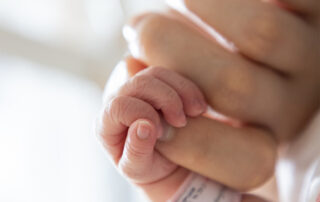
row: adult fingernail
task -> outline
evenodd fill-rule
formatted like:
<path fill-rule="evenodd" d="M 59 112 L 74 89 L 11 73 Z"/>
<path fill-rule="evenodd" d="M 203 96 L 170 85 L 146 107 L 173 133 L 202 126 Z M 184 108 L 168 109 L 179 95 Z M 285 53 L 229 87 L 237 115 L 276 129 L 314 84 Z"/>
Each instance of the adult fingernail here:
<path fill-rule="evenodd" d="M 137 131 L 137 135 L 139 139 L 144 140 L 148 138 L 150 136 L 151 132 L 151 125 L 146 121 L 140 121 L 138 124 Z"/>

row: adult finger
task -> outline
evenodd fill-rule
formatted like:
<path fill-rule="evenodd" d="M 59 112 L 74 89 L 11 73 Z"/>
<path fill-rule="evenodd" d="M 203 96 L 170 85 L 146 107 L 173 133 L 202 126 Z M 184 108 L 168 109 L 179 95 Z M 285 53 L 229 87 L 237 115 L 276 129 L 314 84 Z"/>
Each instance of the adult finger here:
<path fill-rule="evenodd" d="M 116 164 L 118 163 L 122 154 L 123 149 L 126 136 L 128 128 L 133 122 L 139 119 L 144 119 L 148 120 L 156 126 L 158 131 L 158 136 L 161 136 L 162 132 L 162 128 L 159 116 L 152 106 L 145 102 L 136 98 L 131 97 L 127 96 L 118 96 L 113 99 L 107 103 L 98 122 L 98 133 L 105 148 Z"/>
<path fill-rule="evenodd" d="M 244 194 L 242 197 L 242 198 L 241 202 L 267 202 L 267 200 L 261 198 L 253 195 L 248 194 Z"/>
<path fill-rule="evenodd" d="M 147 64 L 146 66 L 143 62 L 139 61 L 133 57 L 132 56 L 128 56 L 125 60 L 127 68 L 128 73 L 130 77 L 134 76 L 135 74 L 144 69 L 147 68 Z"/>
<path fill-rule="evenodd" d="M 195 82 L 206 95 L 208 103 L 216 110 L 224 114 L 241 120 L 247 122 L 260 124 L 270 128 L 283 136 L 292 135 L 292 120 L 296 123 L 297 119 L 295 115 L 288 119 L 286 114 L 290 114 L 296 111 L 298 106 L 304 109 L 306 105 L 303 98 L 292 99 L 292 93 L 286 82 L 282 77 L 267 69 L 249 62 L 238 55 L 230 53 L 199 33 L 191 27 L 172 18 L 157 14 L 150 14 L 141 19 L 135 26 L 137 33 L 137 40 L 133 40 L 132 43 L 137 43 L 141 50 L 140 59 L 151 65 L 162 66 L 174 70 Z"/>
<path fill-rule="evenodd" d="M 163 140 L 158 142 L 156 146 L 157 150 L 168 159 L 184 167 L 237 190 L 245 191 L 256 187 L 265 182 L 273 173 L 276 154 L 276 145 L 271 134 L 261 129 L 249 127 L 236 128 L 212 119 L 201 117 L 188 119 L 188 125 L 183 128 L 172 128 L 164 135 Z"/>
<path fill-rule="evenodd" d="M 316 43 L 318 43 L 317 35 L 308 24 L 294 15 L 278 7 L 266 2 L 255 0 L 226 0 L 222 1 L 218 0 L 169 0 L 173 5 L 177 5 L 173 2 L 179 1 L 182 4 L 189 10 L 215 29 L 236 45 L 240 52 L 254 60 L 268 65 L 277 70 L 287 74 L 305 71 L 305 68 L 314 68 L 318 59 L 318 55 Z"/>
<path fill-rule="evenodd" d="M 298 11 L 300 13 L 307 15 L 320 15 L 318 14 L 320 7 L 320 5 L 318 0 L 275 0 L 273 1 L 281 3 L 285 6 L 294 11 Z"/>

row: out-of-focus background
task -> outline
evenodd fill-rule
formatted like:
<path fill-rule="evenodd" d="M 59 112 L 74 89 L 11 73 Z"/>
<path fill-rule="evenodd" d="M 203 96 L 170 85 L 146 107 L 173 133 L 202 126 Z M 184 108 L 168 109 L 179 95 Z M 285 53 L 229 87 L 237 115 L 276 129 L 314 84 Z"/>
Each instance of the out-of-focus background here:
<path fill-rule="evenodd" d="M 162 0 L 8 0 L 0 0 L 0 202 L 121 202 L 142 201 L 139 195 L 115 170 L 112 165 L 107 159 L 96 139 L 93 131 L 95 118 L 99 110 L 103 86 L 113 68 L 126 51 L 126 45 L 121 33 L 123 25 L 130 16 L 144 10 L 158 10 L 164 7 Z"/>

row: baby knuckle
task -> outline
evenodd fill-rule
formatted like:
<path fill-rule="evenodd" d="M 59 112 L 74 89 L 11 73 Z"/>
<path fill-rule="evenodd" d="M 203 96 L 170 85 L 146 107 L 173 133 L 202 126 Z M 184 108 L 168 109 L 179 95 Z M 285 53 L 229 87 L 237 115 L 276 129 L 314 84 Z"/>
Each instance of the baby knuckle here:
<path fill-rule="evenodd" d="M 148 71 L 153 75 L 160 75 L 165 74 L 163 73 L 167 70 L 162 67 L 156 66 L 152 66 L 148 68 Z"/>
<path fill-rule="evenodd" d="M 167 102 L 170 103 L 170 102 L 172 103 L 176 102 L 180 100 L 180 98 L 176 91 L 171 88 L 167 88 L 169 89 L 167 90 L 165 95 L 166 97 Z"/>
<path fill-rule="evenodd" d="M 135 169 L 134 167 L 130 166 L 128 162 L 124 162 L 120 164 L 119 167 L 120 172 L 130 179 L 138 179 L 142 177 L 142 174 Z"/>
<path fill-rule="evenodd" d="M 164 160 L 166 161 L 159 166 L 159 170 L 160 170 L 165 173 L 172 173 L 177 167 L 177 165 L 173 163 L 169 160 Z"/>
<path fill-rule="evenodd" d="M 105 113 L 111 120 L 115 121 L 123 114 L 122 111 L 126 111 L 126 110 L 128 106 L 128 101 L 126 97 L 124 96 L 118 96 L 114 98 L 109 102 L 109 103 L 105 111 L 107 112 Z"/>
<path fill-rule="evenodd" d="M 148 87 L 151 82 L 152 82 L 153 78 L 151 76 L 145 75 L 138 75 L 134 77 L 133 78 L 131 81 L 130 85 L 132 85 L 134 89 L 141 91 L 142 90 Z"/>
<path fill-rule="evenodd" d="M 171 72 L 172 70 L 167 69 L 163 67 L 157 66 L 152 66 L 148 68 L 148 73 L 149 73 L 155 77 L 161 80 L 163 79 L 161 78 L 165 78 L 172 75 L 169 75 L 173 73 L 174 72 Z"/>
<path fill-rule="evenodd" d="M 196 85 L 192 82 L 191 81 L 186 79 L 183 79 L 176 82 L 180 83 L 178 84 L 182 92 L 185 96 L 187 98 L 200 98 L 197 96 L 199 96 L 198 92 L 200 92 L 200 91 Z"/>
<path fill-rule="evenodd" d="M 143 151 L 143 148 L 138 148 L 138 147 L 131 144 L 127 144 L 126 147 L 127 156 L 132 159 L 142 159 L 146 154 L 147 153 Z"/>
<path fill-rule="evenodd" d="M 160 108 L 170 112 L 171 113 L 177 112 L 178 111 L 183 110 L 183 105 L 181 99 L 177 93 L 174 90 L 170 89 L 166 92 L 166 93 L 161 104 L 160 103 Z"/>

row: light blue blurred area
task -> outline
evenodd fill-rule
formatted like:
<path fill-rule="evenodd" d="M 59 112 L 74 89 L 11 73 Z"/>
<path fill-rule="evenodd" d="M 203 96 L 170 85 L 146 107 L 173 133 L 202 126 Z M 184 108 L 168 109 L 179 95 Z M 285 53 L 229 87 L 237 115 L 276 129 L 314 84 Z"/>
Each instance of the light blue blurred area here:
<path fill-rule="evenodd" d="M 0 202 L 126 202 L 143 201 L 139 193 L 120 176 L 105 155 L 94 134 L 94 121 L 100 109 L 103 86 L 113 68 L 123 56 L 126 46 L 121 33 L 122 26 L 131 15 L 146 10 L 163 8 L 163 2 L 159 0 L 53 0 L 0 0 L 0 7 L 0 187 Z"/>

